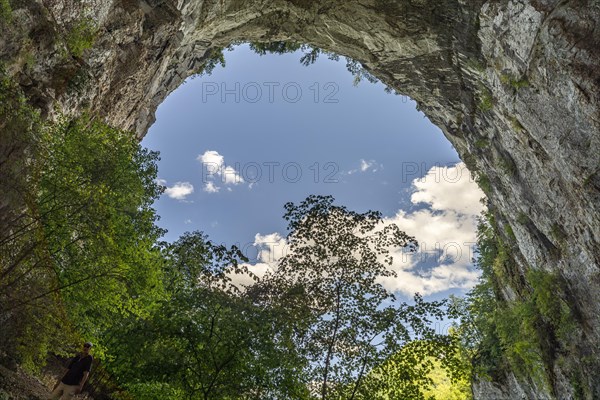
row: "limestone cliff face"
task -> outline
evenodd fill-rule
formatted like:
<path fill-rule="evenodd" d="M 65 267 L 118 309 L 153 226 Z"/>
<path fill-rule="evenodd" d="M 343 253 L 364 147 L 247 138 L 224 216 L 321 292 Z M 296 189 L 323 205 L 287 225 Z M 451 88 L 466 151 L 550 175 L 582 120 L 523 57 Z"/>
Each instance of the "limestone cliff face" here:
<path fill-rule="evenodd" d="M 600 381 L 596 377 L 600 350 L 600 3 L 596 0 L 337 0 L 325 1 L 295 0 L 33 0 L 13 5 L 12 22 L 0 28 L 0 58 L 37 106 L 51 116 L 57 107 L 71 114 L 91 109 L 116 126 L 131 129 L 141 138 L 152 123 L 157 106 L 190 75 L 198 71 L 213 50 L 237 41 L 295 40 L 354 58 L 392 88 L 415 99 L 433 123 L 440 127 L 470 168 L 484 176 L 489 198 L 502 227 L 508 227 L 516 243 L 512 253 L 519 267 L 510 273 L 526 285 L 525 272 L 531 268 L 557 272 L 567 281 L 562 295 L 571 301 L 581 333 L 570 350 L 549 360 L 552 387 L 541 387 L 525 377 L 517 378 L 509 372 L 497 382 L 479 382 L 473 387 L 477 399 L 574 398 L 577 390 L 588 398 L 600 398 Z M 91 21 L 99 28 L 92 48 L 75 57 L 68 53 L 69 39 L 81 20 Z M 518 296 L 518 289 L 506 283 L 502 294 L 509 300 Z"/>

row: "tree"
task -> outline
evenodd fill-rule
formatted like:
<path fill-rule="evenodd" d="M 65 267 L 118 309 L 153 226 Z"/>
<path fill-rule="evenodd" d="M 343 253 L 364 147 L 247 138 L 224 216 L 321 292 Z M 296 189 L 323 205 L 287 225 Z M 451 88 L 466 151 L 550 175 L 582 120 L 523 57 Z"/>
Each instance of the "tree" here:
<path fill-rule="evenodd" d="M 142 148 L 132 135 L 85 116 L 73 119 L 61 118 L 56 122 L 43 124 L 36 133 L 37 146 L 32 150 L 25 181 L 27 186 L 23 196 L 25 204 L 10 230 L 2 239 L 2 267 L 0 271 L 0 315 L 20 348 L 22 361 L 32 366 L 41 364 L 50 349 L 57 352 L 70 351 L 65 343 L 78 340 L 75 336 L 65 337 L 64 332 L 76 332 L 94 340 L 106 335 L 117 316 L 124 313 L 140 313 L 159 293 L 160 254 L 155 244 L 163 232 L 154 225 L 157 217 L 151 203 L 163 192 L 156 180 L 158 154 Z M 97 346 L 95 354 L 102 354 L 103 346 Z"/>
<path fill-rule="evenodd" d="M 165 248 L 165 287 L 169 295 L 145 318 L 134 318 L 115 335 L 111 345 L 118 356 L 110 368 L 122 379 L 124 384 L 139 393 L 144 388 L 161 387 L 162 391 L 152 398 L 162 398 L 163 391 L 178 392 L 191 399 L 247 399 L 306 398 L 306 386 L 302 378 L 303 360 L 298 357 L 291 341 L 286 340 L 288 327 L 281 324 L 275 308 L 263 308 L 256 305 L 251 298 L 231 283 L 231 275 L 245 270 L 239 263 L 244 259 L 238 249 L 214 245 L 201 232 L 185 233 L 179 240 Z"/>
<path fill-rule="evenodd" d="M 434 340 L 415 340 L 403 346 L 401 350 L 370 372 L 358 398 L 363 399 L 393 399 L 430 400 L 466 400 L 471 398 L 470 387 L 469 363 L 465 358 L 456 338 L 453 336 L 451 341 L 441 343 Z"/>
<path fill-rule="evenodd" d="M 116 317 L 124 313 L 143 313 L 144 303 L 151 303 L 160 288 L 160 254 L 155 244 L 164 232 L 154 224 L 158 218 L 152 206 L 153 202 L 162 192 L 163 188 L 156 183 L 158 154 L 142 148 L 131 133 L 113 128 L 101 122 L 82 117 L 74 120 L 63 119 L 45 130 L 45 142 L 48 148 L 41 169 L 37 209 L 40 216 L 43 238 L 50 256 L 48 260 L 58 280 L 56 290 L 59 290 L 77 330 L 88 337 L 99 339 L 107 334 Z"/>
<path fill-rule="evenodd" d="M 389 267 L 394 263 L 390 250 L 402 248 L 413 252 L 417 246 L 416 240 L 402 231 L 395 224 L 384 224 L 381 213 L 373 211 L 358 213 L 334 205 L 332 196 L 310 196 L 298 205 L 287 203 L 284 218 L 289 221 L 288 252 L 279 262 L 276 271 L 264 279 L 270 291 L 263 298 L 272 303 L 283 304 L 291 310 L 289 315 L 297 315 L 295 339 L 301 352 L 309 361 L 309 373 L 313 394 L 320 399 L 341 398 L 347 399 L 370 398 L 385 389 L 384 375 L 369 373 L 415 339 L 425 340 L 433 346 L 446 347 L 450 343 L 446 336 L 436 334 L 430 323 L 432 318 L 444 318 L 443 302 L 426 302 L 419 295 L 415 295 L 414 304 L 398 303 L 393 293 L 385 289 L 380 282 L 382 278 L 396 275 Z"/>

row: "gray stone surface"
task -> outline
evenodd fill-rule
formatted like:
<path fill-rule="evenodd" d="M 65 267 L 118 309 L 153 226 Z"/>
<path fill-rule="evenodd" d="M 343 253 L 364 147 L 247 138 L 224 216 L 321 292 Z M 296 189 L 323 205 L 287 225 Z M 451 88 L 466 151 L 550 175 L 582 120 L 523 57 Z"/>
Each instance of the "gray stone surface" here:
<path fill-rule="evenodd" d="M 440 127 L 470 168 L 486 176 L 490 183 L 489 199 L 502 227 L 509 225 L 517 240 L 512 254 L 519 266 L 513 275 L 521 277 L 532 267 L 560 273 L 568 282 L 564 295 L 577 313 L 580 333 L 568 350 L 557 349 L 551 388 L 538 388 L 527 378 L 516 379 L 509 371 L 503 382 L 474 384 L 476 399 L 573 398 L 573 378 L 577 369 L 585 398 L 600 398 L 600 382 L 597 377 L 600 336 L 600 58 L 600 3 L 596 0 L 401 0 L 341 0 L 325 1 L 293 0 L 89 0 L 83 1 L 33 0 L 14 10 L 12 26 L 0 28 L 0 58 L 37 106 L 51 118 L 57 108 L 72 114 L 91 109 L 116 126 L 131 129 L 141 138 L 153 122 L 156 107 L 209 57 L 211 50 L 238 41 L 295 40 L 354 58 L 392 88 L 415 99 L 432 122 Z M 74 21 L 90 16 L 100 28 L 93 48 L 77 59 L 67 55 L 64 39 Z M 508 299 L 519 295 L 507 284 L 504 293 Z"/>

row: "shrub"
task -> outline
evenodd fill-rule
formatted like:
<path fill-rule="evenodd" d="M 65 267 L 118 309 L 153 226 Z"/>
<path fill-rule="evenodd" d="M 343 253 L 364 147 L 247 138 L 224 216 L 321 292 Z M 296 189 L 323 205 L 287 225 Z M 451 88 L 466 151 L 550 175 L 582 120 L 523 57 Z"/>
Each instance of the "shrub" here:
<path fill-rule="evenodd" d="M 492 190 L 492 187 L 489 178 L 484 174 L 480 173 L 476 179 L 479 186 L 486 195 L 490 194 Z"/>
<path fill-rule="evenodd" d="M 12 20 L 12 9 L 9 0 L 0 0 L 0 22 L 10 23 Z"/>
<path fill-rule="evenodd" d="M 65 39 L 67 48 L 70 54 L 74 57 L 79 58 L 83 56 L 84 52 L 92 47 L 96 38 L 97 28 L 94 21 L 90 18 L 85 18 L 76 22 L 69 32 Z"/>
<path fill-rule="evenodd" d="M 510 121 L 511 125 L 514 130 L 514 131 L 519 133 L 523 131 L 524 129 L 523 125 L 520 122 L 516 117 L 512 116 L 511 118 L 510 116 Z"/>
<path fill-rule="evenodd" d="M 499 165 L 503 172 L 509 177 L 515 176 L 517 173 L 517 167 L 514 161 L 509 155 L 505 154 L 504 154 L 500 156 Z"/>
<path fill-rule="evenodd" d="M 511 86 L 513 89 L 518 90 L 525 87 L 528 87 L 530 84 L 527 78 L 517 78 L 509 74 L 501 74 L 500 76 L 500 80 L 503 85 L 507 86 Z"/>
<path fill-rule="evenodd" d="M 490 140 L 483 138 L 475 141 L 474 146 L 479 149 L 481 149 L 485 148 L 489 146 L 489 141 Z"/>
<path fill-rule="evenodd" d="M 479 96 L 479 109 L 484 112 L 490 111 L 493 109 L 494 103 L 493 97 L 488 88 L 482 87 Z"/>
<path fill-rule="evenodd" d="M 529 218 L 525 213 L 521 212 L 520 212 L 517 217 L 517 222 L 522 225 L 527 225 L 529 222 Z"/>
<path fill-rule="evenodd" d="M 553 370 L 562 349 L 569 346 L 576 332 L 576 321 L 566 297 L 568 289 L 565 280 L 558 274 L 545 271 L 539 268 L 528 268 L 524 280 L 520 279 L 519 270 L 503 240 L 498 234 L 498 226 L 493 216 L 488 213 L 478 226 L 478 256 L 475 262 L 482 272 L 480 283 L 470 292 L 462 305 L 462 322 L 458 329 L 465 347 L 471 350 L 473 369 L 478 376 L 494 376 L 497 380 L 510 370 L 521 380 L 528 380 L 539 387 L 552 392 Z M 517 296 L 514 301 L 506 301 L 501 293 L 506 286 L 512 286 Z M 527 216 L 522 213 L 517 218 L 520 224 L 528 221 Z M 505 225 L 506 234 L 510 237 L 512 231 L 509 225 Z"/>

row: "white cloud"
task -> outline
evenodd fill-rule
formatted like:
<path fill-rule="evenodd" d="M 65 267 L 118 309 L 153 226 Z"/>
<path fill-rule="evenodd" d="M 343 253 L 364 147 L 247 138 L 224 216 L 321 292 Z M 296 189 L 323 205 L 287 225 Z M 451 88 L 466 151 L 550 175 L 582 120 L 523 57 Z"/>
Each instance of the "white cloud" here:
<path fill-rule="evenodd" d="M 219 192 L 220 188 L 221 187 L 216 186 L 213 181 L 208 181 L 205 185 L 203 190 L 206 192 L 211 193 L 215 193 Z"/>
<path fill-rule="evenodd" d="M 242 263 L 241 266 L 247 268 L 250 273 L 254 275 L 260 279 L 268 272 L 273 271 L 272 265 L 265 263 L 255 263 L 257 264 Z M 241 289 L 244 286 L 249 286 L 255 283 L 254 279 L 252 278 L 250 274 L 231 274 L 228 276 L 232 279 L 232 283 Z"/>
<path fill-rule="evenodd" d="M 277 232 L 266 235 L 261 235 L 258 233 L 255 235 L 254 246 L 258 248 L 257 260 L 264 263 L 273 264 L 275 263 L 284 256 L 287 250 L 287 240 Z"/>
<path fill-rule="evenodd" d="M 459 163 L 451 167 L 434 167 L 429 170 L 425 177 L 412 182 L 416 189 L 411 198 L 411 202 L 415 204 L 423 202 L 429 204 L 433 210 L 450 210 L 469 215 L 478 214 L 481 210 L 481 205 L 479 201 L 484 195 L 471 177 L 471 175 L 464 163 Z"/>
<path fill-rule="evenodd" d="M 216 186 L 214 182 L 218 177 L 223 185 L 236 185 L 243 184 L 246 182 L 236 169 L 231 166 L 225 164 L 224 157 L 216 151 L 212 150 L 207 150 L 202 154 L 198 155 L 197 160 L 202 163 L 202 170 L 203 180 L 205 183 L 204 191 L 210 193 L 215 193 L 219 192 L 220 187 Z M 231 188 L 226 188 L 230 191 L 231 191 Z"/>
<path fill-rule="evenodd" d="M 363 172 L 367 171 L 368 169 L 372 167 L 373 163 L 372 162 L 368 162 L 363 159 L 361 159 L 360 162 L 360 170 Z"/>
<path fill-rule="evenodd" d="M 222 167 L 221 174 L 223 181 L 226 185 L 230 184 L 237 185 L 245 182 L 241 175 L 232 167 L 231 166 L 227 166 L 223 168 Z"/>
<path fill-rule="evenodd" d="M 224 164 L 224 157 L 216 151 L 211 150 L 207 150 L 202 154 L 197 157 L 197 160 L 206 165 L 215 166 L 219 170 Z"/>
<path fill-rule="evenodd" d="M 355 169 L 349 170 L 346 174 L 350 175 L 354 174 L 358 172 L 368 172 L 366 171 L 376 172 L 380 169 L 384 169 L 382 164 L 377 164 L 376 160 L 370 160 L 360 159 L 359 162 L 359 167 Z"/>
<path fill-rule="evenodd" d="M 171 187 L 167 187 L 165 190 L 165 194 L 169 197 L 173 199 L 180 200 L 185 200 L 188 196 L 194 192 L 194 188 L 192 184 L 188 182 L 178 182 Z M 164 180 L 159 180 L 161 185 L 165 185 L 168 183 Z"/>
<path fill-rule="evenodd" d="M 373 167 L 374 163 L 374 161 L 373 160 L 369 161 L 367 161 L 363 159 L 361 159 L 360 162 L 361 163 L 360 168 L 361 171 L 364 172 L 368 170 Z"/>
<path fill-rule="evenodd" d="M 412 255 L 396 253 L 393 268 L 399 276 L 395 278 L 386 278 L 382 282 L 389 289 L 412 295 L 415 291 L 425 295 L 452 289 L 466 289 L 476 285 L 479 273 L 472 266 L 473 247 L 476 242 L 476 233 L 477 219 L 484 207 L 479 199 L 485 197 L 462 162 L 452 167 L 432 167 L 424 178 L 413 180 L 415 191 L 411 197 L 411 203 L 425 205 L 423 209 L 409 213 L 401 210 L 393 217 L 386 219 L 386 223 L 395 223 L 404 231 L 419 240 L 419 251 Z"/>

